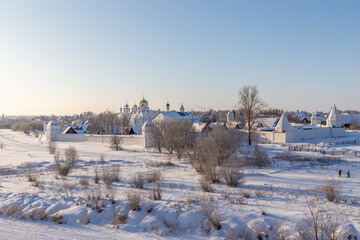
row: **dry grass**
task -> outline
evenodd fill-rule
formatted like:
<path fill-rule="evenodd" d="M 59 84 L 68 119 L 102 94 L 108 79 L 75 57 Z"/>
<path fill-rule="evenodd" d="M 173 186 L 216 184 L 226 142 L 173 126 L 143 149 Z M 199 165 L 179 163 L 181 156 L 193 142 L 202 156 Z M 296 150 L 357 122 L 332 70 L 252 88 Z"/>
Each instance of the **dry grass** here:
<path fill-rule="evenodd" d="M 211 185 L 211 182 L 207 181 L 204 177 L 202 177 L 198 180 L 199 182 L 200 188 L 205 192 L 213 192 L 213 189 Z"/>
<path fill-rule="evenodd" d="M 139 211 L 141 210 L 141 206 L 142 196 L 140 193 L 128 193 L 127 196 L 127 202 L 129 206 L 132 211 Z"/>
<path fill-rule="evenodd" d="M 141 189 L 144 189 L 145 179 L 144 174 L 140 172 L 138 172 L 132 176 L 130 180 L 130 184 L 133 188 L 134 187 Z"/>
<path fill-rule="evenodd" d="M 241 172 L 235 169 L 229 168 L 223 168 L 222 173 L 222 175 L 225 180 L 227 184 L 227 186 L 237 186 L 243 184 L 244 182 L 243 177 L 244 179 L 244 174 Z"/>
<path fill-rule="evenodd" d="M 146 181 L 150 183 L 157 182 L 163 180 L 163 176 L 159 170 L 156 170 L 152 171 L 148 174 L 146 176 Z"/>
<path fill-rule="evenodd" d="M 222 227 L 220 221 L 221 223 L 221 219 L 220 214 L 215 205 L 209 202 L 202 202 L 202 207 L 203 213 L 205 216 L 209 224 L 215 228 L 216 230 L 220 230 Z"/>

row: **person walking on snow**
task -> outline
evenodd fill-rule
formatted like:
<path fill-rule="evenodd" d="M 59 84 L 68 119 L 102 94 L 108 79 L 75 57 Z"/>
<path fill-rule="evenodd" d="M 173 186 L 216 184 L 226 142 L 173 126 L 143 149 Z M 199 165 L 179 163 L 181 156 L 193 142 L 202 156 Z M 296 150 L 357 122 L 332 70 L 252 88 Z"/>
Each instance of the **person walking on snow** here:
<path fill-rule="evenodd" d="M 350 178 L 350 171 L 348 169 L 347 174 L 347 178 Z"/>
<path fill-rule="evenodd" d="M 338 177 L 341 177 L 342 170 L 340 169 L 338 172 Z"/>

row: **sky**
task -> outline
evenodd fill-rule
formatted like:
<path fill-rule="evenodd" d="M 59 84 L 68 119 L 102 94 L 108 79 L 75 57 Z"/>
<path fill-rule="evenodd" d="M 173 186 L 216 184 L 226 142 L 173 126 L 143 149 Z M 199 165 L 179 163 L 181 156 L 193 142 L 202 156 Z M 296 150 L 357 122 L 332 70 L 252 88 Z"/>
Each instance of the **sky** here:
<path fill-rule="evenodd" d="M 0 0 L 0 112 L 6 115 L 73 114 L 89 111 L 97 113 L 107 110 L 117 111 L 127 102 L 131 105 L 138 104 L 143 95 L 148 100 L 150 109 L 164 109 L 168 100 L 171 109 L 178 110 L 182 102 L 186 110 L 235 109 L 238 105 L 238 92 L 245 84 L 258 86 L 260 98 L 270 107 L 287 110 L 328 111 L 334 103 L 340 109 L 360 109 L 360 1 L 262 1 L 162 0 L 96 1 Z"/>

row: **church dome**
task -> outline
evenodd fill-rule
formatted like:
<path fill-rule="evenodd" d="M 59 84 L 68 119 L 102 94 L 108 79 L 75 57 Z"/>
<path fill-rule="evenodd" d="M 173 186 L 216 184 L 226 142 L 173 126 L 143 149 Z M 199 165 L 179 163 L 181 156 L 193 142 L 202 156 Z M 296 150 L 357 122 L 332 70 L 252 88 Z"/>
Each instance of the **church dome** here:
<path fill-rule="evenodd" d="M 148 101 L 143 98 L 140 102 L 139 105 L 147 103 L 145 104 L 148 104 Z"/>

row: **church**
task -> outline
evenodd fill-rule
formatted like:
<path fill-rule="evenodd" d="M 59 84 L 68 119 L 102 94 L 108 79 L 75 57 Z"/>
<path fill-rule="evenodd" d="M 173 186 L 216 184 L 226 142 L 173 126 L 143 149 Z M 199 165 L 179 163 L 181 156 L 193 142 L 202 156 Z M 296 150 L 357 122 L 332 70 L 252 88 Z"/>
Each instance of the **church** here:
<path fill-rule="evenodd" d="M 150 121 L 150 122 L 157 116 L 161 113 L 165 113 L 159 110 L 152 110 L 149 108 L 148 101 L 143 97 L 140 101 L 138 107 L 135 103 L 131 110 L 127 102 L 124 107 L 120 109 L 120 117 L 121 117 L 125 116 L 129 118 L 130 122 L 130 126 L 132 127 L 134 131 L 137 135 L 141 134 L 141 128 L 145 122 Z M 185 112 L 185 109 L 182 103 L 180 107 L 180 112 Z M 170 112 L 170 105 L 168 102 L 166 105 L 167 112 Z"/>

